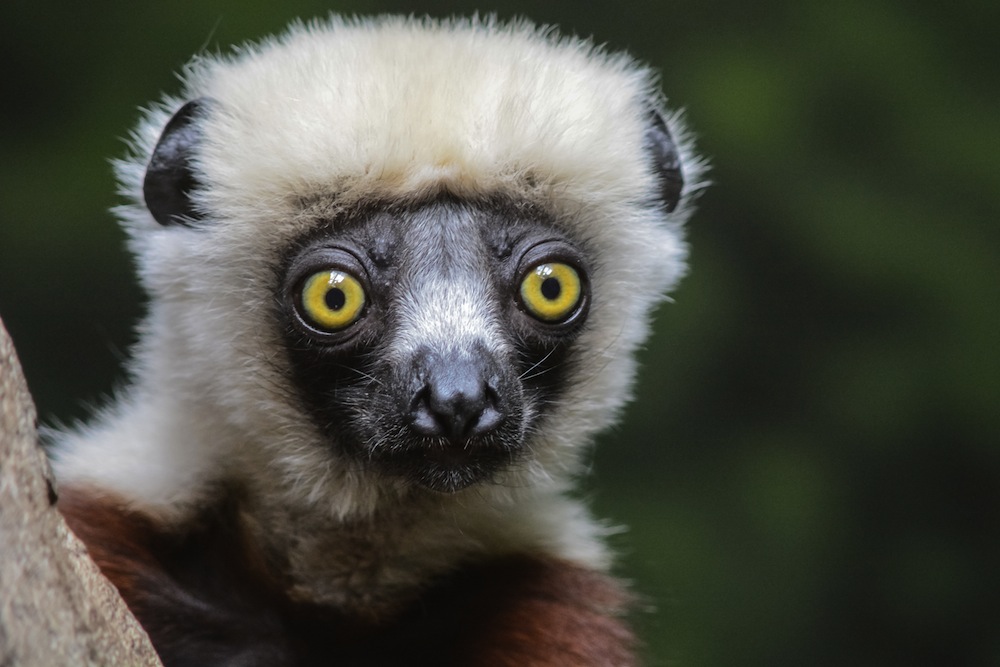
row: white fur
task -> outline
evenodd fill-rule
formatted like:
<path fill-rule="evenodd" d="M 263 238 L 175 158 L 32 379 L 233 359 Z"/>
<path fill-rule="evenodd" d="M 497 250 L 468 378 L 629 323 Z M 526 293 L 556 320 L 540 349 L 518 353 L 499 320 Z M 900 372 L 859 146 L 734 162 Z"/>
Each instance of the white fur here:
<path fill-rule="evenodd" d="M 628 398 L 634 373 L 633 351 L 646 337 L 649 311 L 684 272 L 685 249 L 679 230 L 702 171 L 675 116 L 668 116 L 671 132 L 680 141 L 686 187 L 681 207 L 668 217 L 652 203 L 658 185 L 644 142 L 649 102 L 660 106 L 651 72 L 628 58 L 522 23 L 503 25 L 484 20 L 436 22 L 394 18 L 355 22 L 337 19 L 293 27 L 280 38 L 242 48 L 231 57 L 197 57 L 186 70 L 184 92 L 151 110 L 134 135 L 134 157 L 117 164 L 122 190 L 133 202 L 119 210 L 138 260 L 142 282 L 152 298 L 132 367 L 133 385 L 91 426 L 56 437 L 56 471 L 62 483 L 94 485 L 165 521 L 181 522 L 228 480 L 242 479 L 252 498 L 247 517 L 264 539 L 283 546 L 308 533 L 292 556 L 292 573 L 308 597 L 367 606 L 473 553 L 523 551 L 548 553 L 602 569 L 609 565 L 600 527 L 577 502 L 564 499 L 593 433 L 609 425 Z M 370 477 L 337 459 L 291 397 L 281 372 L 281 343 L 269 321 L 275 264 L 282 250 L 325 215 L 364 199 L 409 199 L 442 189 L 460 196 L 501 193 L 535 203 L 595 252 L 592 309 L 581 342 L 590 360 L 531 438 L 531 460 L 505 473 L 494 483 L 447 496 L 415 491 L 400 483 Z M 159 226 L 142 205 L 141 182 L 152 149 L 168 117 L 186 100 L 202 97 L 214 100 L 203 124 L 205 141 L 197 167 L 206 187 L 200 202 L 213 218 L 199 229 Z M 352 579 L 368 557 L 337 546 L 351 530 L 377 536 L 378 565 L 363 586 Z"/>

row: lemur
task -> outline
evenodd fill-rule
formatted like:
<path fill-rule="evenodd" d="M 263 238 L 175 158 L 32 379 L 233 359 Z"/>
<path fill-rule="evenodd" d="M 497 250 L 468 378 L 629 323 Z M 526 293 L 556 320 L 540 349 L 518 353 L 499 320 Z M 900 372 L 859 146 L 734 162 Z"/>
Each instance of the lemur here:
<path fill-rule="evenodd" d="M 330 18 L 221 56 L 198 55 L 184 71 L 183 92 L 148 109 L 116 171 L 128 203 L 118 208 L 149 302 L 129 364 L 129 381 L 90 423 L 51 436 L 62 512 L 150 636 L 165 665 L 625 666 L 637 663 L 636 643 L 627 619 L 634 595 L 612 575 L 606 528 L 572 492 L 596 433 L 613 423 L 632 390 L 635 349 L 647 338 L 649 313 L 685 271 L 686 247 L 681 234 L 704 170 L 677 115 L 666 111 L 652 71 L 629 57 L 524 21 Z"/>

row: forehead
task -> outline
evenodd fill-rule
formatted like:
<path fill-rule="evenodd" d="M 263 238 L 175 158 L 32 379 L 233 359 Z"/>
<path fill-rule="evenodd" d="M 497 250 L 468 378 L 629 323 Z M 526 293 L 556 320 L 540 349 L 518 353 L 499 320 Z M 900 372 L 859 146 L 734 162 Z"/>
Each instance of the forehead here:
<path fill-rule="evenodd" d="M 605 54 L 578 40 L 556 40 L 527 27 L 487 30 L 475 25 L 425 26 L 412 21 L 293 31 L 280 40 L 243 51 L 236 59 L 198 61 L 189 74 L 187 97 L 209 97 L 216 103 L 206 120 L 206 141 L 200 159 L 214 196 L 213 209 L 228 208 L 237 214 L 285 197 L 335 193 L 344 202 L 360 193 L 394 198 L 443 188 L 465 197 L 498 191 L 522 190 L 532 182 L 567 195 L 586 198 L 598 188 L 611 198 L 636 199 L 644 194 L 651 178 L 643 147 L 646 102 L 652 88 L 649 73 L 624 57 Z"/>

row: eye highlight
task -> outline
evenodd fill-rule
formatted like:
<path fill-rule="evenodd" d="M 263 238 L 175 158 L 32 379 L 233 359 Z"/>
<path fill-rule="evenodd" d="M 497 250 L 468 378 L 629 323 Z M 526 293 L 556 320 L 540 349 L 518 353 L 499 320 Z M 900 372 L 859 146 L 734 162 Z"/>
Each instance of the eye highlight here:
<path fill-rule="evenodd" d="M 308 323 L 327 332 L 340 331 L 359 319 L 365 304 L 365 292 L 360 282 L 349 274 L 337 269 L 327 269 L 312 274 L 303 283 L 299 305 L 303 316 Z"/>
<path fill-rule="evenodd" d="M 533 267 L 523 279 L 520 286 L 520 296 L 522 302 L 530 314 L 545 322 L 558 322 L 566 319 L 574 313 L 582 298 L 582 289 L 581 280 L 577 270 L 567 264 L 559 262 L 546 262 Z"/>

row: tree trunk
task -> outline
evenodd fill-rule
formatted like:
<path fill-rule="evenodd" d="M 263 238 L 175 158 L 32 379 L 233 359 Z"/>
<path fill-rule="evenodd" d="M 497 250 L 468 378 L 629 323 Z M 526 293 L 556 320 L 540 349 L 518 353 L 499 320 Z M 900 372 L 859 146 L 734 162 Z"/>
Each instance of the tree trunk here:
<path fill-rule="evenodd" d="M 36 413 L 10 339 L 0 321 L 0 667 L 91 665 L 98 667 L 162 667 L 146 635 L 111 584 L 100 573 L 81 542 L 70 532 L 55 506 L 57 496 L 48 462 L 37 440 Z"/>

